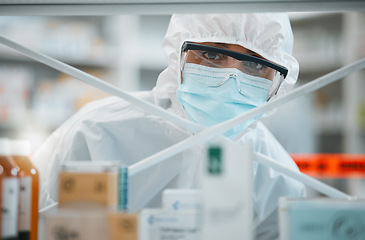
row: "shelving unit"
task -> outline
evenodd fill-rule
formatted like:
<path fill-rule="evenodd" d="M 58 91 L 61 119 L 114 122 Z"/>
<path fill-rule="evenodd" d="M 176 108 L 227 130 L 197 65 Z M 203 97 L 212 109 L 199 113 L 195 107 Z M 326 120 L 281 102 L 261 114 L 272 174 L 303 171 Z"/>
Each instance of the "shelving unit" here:
<path fill-rule="evenodd" d="M 32 140 L 34 149 L 43 141 L 46 136 L 87 102 L 106 96 L 106 94 L 64 74 L 26 57 L 6 47 L 0 45 L 0 88 L 2 93 L 0 99 L 0 135 L 12 138 L 24 138 Z M 107 31 L 114 31 L 107 27 L 109 17 L 46 17 L 38 16 L 26 17 L 0 16 L 0 31 L 3 35 L 24 45 L 102 78 L 104 78 L 113 83 L 113 79 L 108 77 L 115 71 L 114 61 L 118 58 L 114 50 L 119 48 L 118 42 L 108 37 Z"/>
<path fill-rule="evenodd" d="M 0 17 L 0 19 L 12 19 L 11 24 L 0 22 L 0 28 L 6 26 L 10 33 L 2 29 L 1 33 L 22 43 L 35 49 L 88 72 L 98 74 L 100 78 L 104 79 L 127 91 L 148 90 L 152 89 L 160 72 L 166 67 L 166 60 L 162 50 L 163 38 L 167 28 L 170 15 L 130 15 L 110 16 L 34 17 L 26 17 L 30 36 L 37 28 L 40 33 L 35 35 L 41 36 L 52 35 L 44 42 L 50 42 L 57 34 L 56 30 L 57 26 L 63 26 L 64 32 L 71 32 L 72 28 L 67 31 L 67 26 L 76 21 L 76 26 L 86 26 L 88 32 L 92 32 L 93 39 L 89 39 L 88 45 L 97 44 L 89 48 L 97 51 L 93 54 L 85 52 L 84 57 L 80 57 L 82 50 L 66 51 L 68 42 L 76 46 L 86 40 L 73 41 L 68 39 L 58 44 L 58 48 L 53 52 L 45 46 L 36 46 L 37 41 L 36 36 L 25 42 L 19 33 L 25 31 L 20 27 L 11 28 L 13 22 L 24 21 L 25 17 Z M 293 141 L 276 134 L 279 139 L 290 152 L 332 152 L 365 153 L 365 130 L 361 123 L 364 117 L 361 113 L 365 101 L 358 89 L 364 89 L 364 84 L 358 80 L 345 79 L 330 85 L 303 100 L 308 104 L 313 104 L 315 108 L 309 112 L 303 113 L 309 119 L 305 126 L 313 128 L 305 132 L 298 132 L 293 129 L 285 132 L 285 135 L 300 136 L 300 147 L 293 145 Z M 365 55 L 365 51 L 361 41 L 353 42 L 357 39 L 362 39 L 361 24 L 364 19 L 364 13 L 323 13 L 315 12 L 290 14 L 295 39 L 294 54 L 300 64 L 300 73 L 298 85 L 304 84 L 324 74 L 334 70 Z M 34 69 L 29 75 L 29 101 L 25 104 L 28 110 L 32 108 L 38 85 L 42 82 L 57 83 L 57 79 L 65 79 L 63 75 L 43 65 L 10 50 L 0 46 L 0 64 L 22 66 L 26 69 Z M 17 126 L 3 122 L 1 129 L 2 133 L 13 137 Z M 70 111 L 49 127 L 46 134 L 60 124 L 72 113 Z M 85 96 L 84 100 L 77 100 L 75 110 L 94 98 Z M 92 88 L 76 80 L 72 81 L 88 91 Z M 39 26 L 53 26 L 53 31 L 46 31 Z M 53 97 L 46 102 L 56 101 Z M 28 114 L 27 119 L 32 118 L 32 114 Z M 352 79 L 360 76 L 351 75 Z M 280 129 L 276 124 L 273 128 Z M 105 96 L 98 92 L 99 96 Z M 45 125 L 41 123 L 43 130 Z M 42 85 L 47 88 L 47 84 Z"/>
<path fill-rule="evenodd" d="M 347 78 L 336 82 L 321 89 L 313 94 L 304 97 L 277 110 L 276 115 L 265 121 L 290 153 L 365 153 L 364 130 L 362 108 L 364 101 L 364 95 L 361 90 L 365 87 L 362 76 L 364 71 L 351 75 Z M 290 13 L 294 37 L 294 47 L 293 54 L 299 62 L 300 70 L 297 85 L 300 86 L 365 56 L 365 46 L 362 40 L 365 34 L 363 29 L 360 25 L 365 21 L 364 13 L 347 12 L 325 13 Z M 286 121 L 285 125 L 276 123 Z M 295 148 L 293 143 L 297 143 Z"/>
<path fill-rule="evenodd" d="M 254 1 L 246 0 L 231 0 L 227 1 L 213 0 L 172 0 L 168 1 L 164 0 L 68 0 L 18 0 L 14 1 L 10 0 L 2 0 L 0 3 L 2 5 L 0 9 L 0 15 L 51 15 L 55 16 L 60 15 L 84 15 L 88 16 L 93 15 L 128 14 L 160 14 L 183 13 L 201 13 L 224 12 L 239 12 L 243 11 L 250 12 L 263 12 L 267 11 L 274 12 L 313 11 L 317 12 L 322 11 L 330 12 L 337 11 L 360 11 L 365 9 L 365 2 L 361 0 L 350 0 L 346 1 L 336 0 L 319 0 L 315 1 L 297 0 L 284 0 L 280 1 L 274 0 L 258 0 Z"/>
<path fill-rule="evenodd" d="M 1 34 L 26 46 L 83 70 L 128 91 L 147 90 L 152 89 L 160 72 L 166 67 L 166 61 L 162 52 L 162 43 L 168 24 L 170 15 L 123 15 L 119 16 L 112 16 L 32 17 L 0 17 L 0 30 Z M 87 102 L 106 96 L 104 93 L 35 61 L 1 45 L 0 50 L 0 69 L 10 71 L 8 66 L 16 66 L 16 70 L 4 75 L 13 78 L 24 71 L 26 76 L 19 80 L 21 93 L 12 94 L 7 88 L 7 95 L 18 96 L 24 96 L 17 107 L 22 110 L 15 113 L 7 106 L 9 97 L 0 102 L 0 108 L 4 114 L 0 116 L 1 125 L 0 135 L 12 138 L 28 138 L 36 132 L 43 134 L 34 141 L 41 144 L 45 137 Z M 8 79 L 0 80 L 0 85 L 6 86 Z M 23 34 L 27 36 L 34 36 L 25 38 Z"/>
<path fill-rule="evenodd" d="M 359 59 L 365 56 L 365 43 L 361 40 L 365 35 L 365 31 L 361 26 L 365 19 L 365 13 L 347 12 L 349 13 L 324 13 L 312 15 L 311 14 L 306 17 L 291 18 L 296 42 L 294 50 L 294 54 L 300 63 L 301 68 L 298 83 L 302 84 Z M 364 125 L 360 124 L 364 121 L 364 116 L 361 112 L 365 99 L 363 92 L 365 86 L 363 78 L 365 71 L 360 71 L 353 74 L 318 91 L 311 96 L 306 97 L 312 102 L 313 111 L 308 120 L 312 123 L 315 141 L 317 144 L 313 152 L 326 153 L 354 153 L 365 154 L 365 144 Z M 322 179 L 322 181 L 350 194 L 355 194 L 363 197 L 365 183 L 363 179 Z M 309 194 L 316 194 L 309 191 Z"/>
<path fill-rule="evenodd" d="M 292 19 L 293 30 L 295 38 L 295 42 L 293 54 L 297 58 L 300 65 L 300 72 L 298 80 L 298 84 L 304 84 L 312 80 L 341 67 L 343 63 L 341 59 L 342 50 L 343 22 L 343 13 L 321 13 L 302 18 Z M 318 91 L 307 98 L 311 98 L 313 108 L 312 112 L 309 116 L 313 125 L 317 145 L 313 152 L 344 152 L 342 135 L 344 106 L 343 99 L 341 92 L 343 81 L 339 81 Z"/>
<path fill-rule="evenodd" d="M 120 16 L 118 21 L 122 27 L 117 31 L 115 33 L 120 42 L 123 43 L 120 47 L 120 57 L 118 65 L 122 69 L 123 65 L 126 71 L 120 72 L 119 76 L 123 79 L 120 85 L 123 90 L 133 91 L 142 90 L 151 90 L 155 84 L 159 74 L 167 65 L 165 57 L 163 54 L 162 47 L 163 39 L 167 29 L 169 21 L 171 15 L 142 15 L 138 16 Z M 129 23 L 124 26 L 123 22 Z"/>

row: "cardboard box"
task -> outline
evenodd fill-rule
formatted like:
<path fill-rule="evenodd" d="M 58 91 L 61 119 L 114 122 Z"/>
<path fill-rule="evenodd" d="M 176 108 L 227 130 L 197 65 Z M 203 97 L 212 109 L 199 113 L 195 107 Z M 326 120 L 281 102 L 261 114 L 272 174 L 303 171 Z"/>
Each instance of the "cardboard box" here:
<path fill-rule="evenodd" d="M 102 172 L 89 173 L 83 172 L 59 172 L 59 178 L 58 201 L 60 207 L 69 206 L 73 204 L 80 206 L 88 203 L 95 204 L 102 206 L 108 206 L 106 207 L 116 208 L 118 203 L 118 176 L 116 173 Z"/>
<path fill-rule="evenodd" d="M 162 209 L 145 209 L 140 213 L 139 228 L 139 240 L 201 240 L 200 236 L 201 232 L 198 222 L 198 217 L 196 213 L 189 212 L 181 213 L 176 213 Z"/>
<path fill-rule="evenodd" d="M 98 211 L 67 209 L 61 209 L 57 212 L 46 215 L 45 218 L 45 238 L 43 239 L 50 240 L 60 240 L 64 239 L 83 240 L 94 240 L 109 239 L 108 230 L 107 219 L 107 215 L 105 211 Z"/>
<path fill-rule="evenodd" d="M 117 212 L 113 212 L 108 214 L 109 230 L 109 232 L 110 240 L 138 240 L 138 215 L 134 214 L 130 214 Z"/>

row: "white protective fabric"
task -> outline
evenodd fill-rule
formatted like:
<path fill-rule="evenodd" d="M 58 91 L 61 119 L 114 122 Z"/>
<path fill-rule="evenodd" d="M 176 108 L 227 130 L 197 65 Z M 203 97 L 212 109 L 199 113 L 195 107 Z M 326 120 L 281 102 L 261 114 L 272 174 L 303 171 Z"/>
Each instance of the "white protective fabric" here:
<path fill-rule="evenodd" d="M 262 14 L 223 14 L 201 15 L 173 15 L 164 42 L 164 51 L 168 62 L 168 66 L 160 75 L 155 89 L 157 100 L 169 98 L 178 106 L 172 108 L 180 115 L 185 116 L 184 112 L 181 107 L 177 102 L 175 94 L 177 88 L 180 82 L 180 52 L 183 42 L 187 41 L 200 42 L 219 42 L 239 45 L 249 49 L 257 53 L 268 60 L 285 67 L 289 70 L 288 75 L 279 90 L 278 95 L 283 94 L 291 89 L 297 80 L 299 69 L 298 63 L 292 55 L 293 41 L 293 36 L 289 20 L 287 14 L 279 13 L 264 13 Z"/>
<path fill-rule="evenodd" d="M 41 182 L 40 209 L 57 200 L 57 174 L 61 163 L 67 161 L 87 160 L 96 161 L 117 160 L 128 166 L 145 158 L 192 135 L 189 131 L 183 129 L 159 117 L 147 113 L 118 98 L 110 97 L 89 104 L 67 121 L 51 135 L 45 143 L 33 156 L 33 160 L 40 172 Z M 173 15 L 164 41 L 164 50 L 168 60 L 168 67 L 160 74 L 155 88 L 150 92 L 140 93 L 135 95 L 186 118 L 183 108 L 177 101 L 175 93 L 180 81 L 179 62 L 181 45 L 184 41 L 205 42 L 221 42 L 241 45 L 254 51 L 266 58 L 289 69 L 289 73 L 278 94 L 284 93 L 294 85 L 298 74 L 298 64 L 291 54 L 293 38 L 287 14 L 271 13 L 269 14 L 185 15 Z M 172 160 L 148 170 L 129 180 L 134 193 L 130 203 L 130 208 L 137 211 L 146 206 L 156 206 L 159 202 L 161 190 L 165 188 L 194 188 L 197 184 L 196 180 L 201 154 L 198 146 L 175 156 Z M 282 196 L 299 197 L 304 196 L 306 190 L 302 184 L 259 164 L 254 164 L 253 195 L 255 218 L 255 229 L 257 240 L 278 239 L 277 213 L 278 198 Z M 240 141 L 252 144 L 255 150 L 291 167 L 297 169 L 289 155 L 261 123 L 257 123 L 249 128 Z"/>

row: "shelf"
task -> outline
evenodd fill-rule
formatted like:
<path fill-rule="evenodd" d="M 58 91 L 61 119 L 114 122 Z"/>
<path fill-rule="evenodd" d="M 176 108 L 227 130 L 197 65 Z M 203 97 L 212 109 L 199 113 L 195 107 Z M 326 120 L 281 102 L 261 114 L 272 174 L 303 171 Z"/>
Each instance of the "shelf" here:
<path fill-rule="evenodd" d="M 155 70 L 162 70 L 167 67 L 167 61 L 164 54 L 162 47 L 163 38 L 161 37 L 155 38 L 158 38 L 153 41 L 149 41 L 149 43 L 147 44 L 140 43 L 140 46 L 137 51 L 139 64 L 141 68 Z M 141 39 L 145 39 L 142 35 Z"/>
<path fill-rule="evenodd" d="M 322 60 L 315 57 L 310 56 L 306 57 L 301 57 L 296 59 L 299 63 L 300 70 L 300 74 L 305 75 L 311 74 L 314 73 L 320 73 L 324 74 L 335 70 L 341 67 L 342 66 L 339 59 L 337 58 L 332 59 L 332 62 L 328 62 L 327 60 Z"/>
<path fill-rule="evenodd" d="M 113 60 L 117 58 L 117 56 L 111 54 L 99 55 L 101 56 L 90 58 L 92 57 L 86 58 L 86 57 L 75 59 L 77 58 L 70 57 L 60 56 L 49 54 L 50 55 L 47 55 L 60 61 L 66 63 L 70 65 L 77 66 L 97 68 L 107 68 L 112 66 L 113 62 Z M 43 64 L 41 63 L 36 61 L 26 56 L 17 53 L 9 49 L 9 50 L 6 49 L 1 46 L 0 47 L 0 61 L 15 61 L 23 63 L 32 63 Z"/>
<path fill-rule="evenodd" d="M 317 21 L 321 19 L 319 18 L 329 18 L 338 17 L 342 14 L 339 12 L 291 12 L 293 13 L 288 13 L 288 15 L 290 19 L 292 24 L 295 24 L 300 22 L 313 21 Z"/>
<path fill-rule="evenodd" d="M 91 60 L 87 59 L 83 60 L 68 58 L 63 58 L 55 56 L 51 56 L 51 57 L 56 59 L 69 65 L 76 66 L 84 67 L 101 68 L 105 68 L 110 67 L 111 60 L 110 62 L 102 60 L 101 61 L 95 60 Z M 43 64 L 25 56 L 9 55 L 4 54 L 0 51 L 0 61 L 14 61 L 22 63 L 30 63 Z"/>
<path fill-rule="evenodd" d="M 169 1 L 163 0 L 110 0 L 106 1 L 98 0 L 91 0 L 87 1 L 81 0 L 76 1 L 64 0 L 34 0 L 34 1 L 20 0 L 14 1 L 6 0 L 1 2 L 0 15 L 98 15 L 123 14 L 161 14 L 186 13 L 237 12 L 237 9 L 244 9 L 249 12 L 263 12 L 267 11 L 271 12 L 314 11 L 318 12 L 349 11 L 365 11 L 365 1 L 361 0 L 340 1 L 336 0 L 320 0 L 316 1 L 296 0 L 273 1 L 261 0 L 254 1 L 242 0 L 218 1 L 220 0 L 192 0 L 188 2 L 184 0 L 173 0 Z"/>

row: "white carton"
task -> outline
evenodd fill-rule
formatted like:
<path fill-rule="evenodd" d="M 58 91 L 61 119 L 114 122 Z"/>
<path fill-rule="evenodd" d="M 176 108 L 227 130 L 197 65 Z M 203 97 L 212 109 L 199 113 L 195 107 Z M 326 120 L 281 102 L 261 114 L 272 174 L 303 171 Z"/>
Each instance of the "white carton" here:
<path fill-rule="evenodd" d="M 196 212 L 200 210 L 201 210 L 202 193 L 201 190 L 193 189 L 168 189 L 163 192 L 162 201 L 162 205 L 165 210 L 175 212 Z"/>
<path fill-rule="evenodd" d="M 252 240 L 252 220 L 253 216 L 252 203 L 252 151 L 249 145 L 239 145 L 226 142 L 224 143 L 218 143 L 207 147 L 206 158 L 203 164 L 201 176 L 202 189 L 203 193 L 202 230 L 204 240 L 220 240 L 224 239 L 237 240 L 239 239 Z"/>
<path fill-rule="evenodd" d="M 143 209 L 139 216 L 139 240 L 200 240 L 200 229 L 197 222 L 197 214 L 190 212 L 180 213 L 176 213 L 168 211 L 161 209 Z"/>
<path fill-rule="evenodd" d="M 325 198 L 309 199 L 300 199 L 280 198 L 279 205 L 279 215 L 280 237 L 281 240 L 290 240 L 292 239 L 299 240 L 361 240 L 365 239 L 365 200 L 345 200 Z"/>

